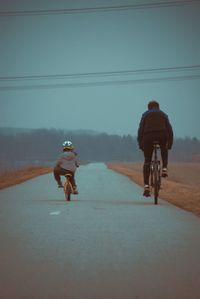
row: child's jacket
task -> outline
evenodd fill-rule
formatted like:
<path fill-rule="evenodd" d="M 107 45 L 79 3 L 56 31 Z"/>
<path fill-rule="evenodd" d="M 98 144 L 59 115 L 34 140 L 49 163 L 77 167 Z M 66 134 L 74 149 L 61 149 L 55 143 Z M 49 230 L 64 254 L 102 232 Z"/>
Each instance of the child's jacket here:
<path fill-rule="evenodd" d="M 76 158 L 77 154 L 75 152 L 71 151 L 66 151 L 62 153 L 56 162 L 56 166 L 70 171 L 75 172 L 77 167 L 77 162 Z"/>

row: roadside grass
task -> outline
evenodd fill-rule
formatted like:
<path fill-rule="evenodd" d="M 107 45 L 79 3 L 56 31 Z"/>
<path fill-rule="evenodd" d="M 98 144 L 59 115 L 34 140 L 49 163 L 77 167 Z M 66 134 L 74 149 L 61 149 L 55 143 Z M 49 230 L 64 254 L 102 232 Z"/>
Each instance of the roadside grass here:
<path fill-rule="evenodd" d="M 193 213 L 200 216 L 200 163 L 174 163 L 170 162 L 169 167 L 169 177 L 162 180 L 162 188 L 160 191 L 160 198 L 161 198 L 185 210 Z M 113 170 L 129 177 L 133 181 L 137 184 L 143 187 L 142 163 L 107 163 L 107 167 Z"/>
<path fill-rule="evenodd" d="M 52 172 L 52 168 L 51 167 L 35 166 L 30 166 L 21 169 L 4 171 L 0 172 L 0 190 L 14 185 L 19 184 L 25 181 L 35 177 L 38 176 Z"/>

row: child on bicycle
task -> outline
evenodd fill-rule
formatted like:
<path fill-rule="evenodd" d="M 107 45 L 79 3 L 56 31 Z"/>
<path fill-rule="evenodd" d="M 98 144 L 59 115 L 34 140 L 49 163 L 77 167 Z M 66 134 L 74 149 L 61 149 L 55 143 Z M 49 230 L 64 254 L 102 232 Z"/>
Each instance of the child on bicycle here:
<path fill-rule="evenodd" d="M 173 142 L 173 131 L 167 115 L 162 111 L 160 110 L 159 103 L 155 101 L 150 101 L 148 104 L 148 109 L 142 116 L 139 126 L 137 139 L 138 141 L 139 147 L 144 153 L 144 164 L 143 168 L 144 186 L 144 191 L 143 195 L 147 197 L 150 196 L 149 180 L 150 172 L 150 165 L 152 157 L 153 151 L 153 142 L 157 140 L 161 148 L 162 166 L 162 177 L 168 177 L 167 171 L 168 159 L 168 149 L 171 149 Z"/>
<path fill-rule="evenodd" d="M 77 155 L 78 154 L 74 152 L 74 147 L 71 141 L 64 141 L 63 145 L 63 152 L 58 159 L 54 168 L 54 177 L 58 184 L 59 189 L 60 188 L 63 188 L 63 185 L 61 180 L 61 176 L 63 176 L 67 173 L 70 173 L 71 175 L 71 182 L 74 192 L 72 193 L 77 194 L 78 194 L 78 192 L 75 180 L 75 173 L 77 166 L 78 168 L 78 163 L 76 159 Z"/>

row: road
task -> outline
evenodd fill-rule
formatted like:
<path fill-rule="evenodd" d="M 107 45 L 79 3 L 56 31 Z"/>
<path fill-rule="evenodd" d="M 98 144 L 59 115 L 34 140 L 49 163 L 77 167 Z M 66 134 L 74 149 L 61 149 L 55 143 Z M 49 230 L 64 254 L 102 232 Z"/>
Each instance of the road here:
<path fill-rule="evenodd" d="M 200 284 L 200 265 L 199 261 L 200 243 L 200 218 L 192 214 L 175 207 L 164 201 L 160 200 L 158 206 L 153 205 L 153 199 L 144 199 L 141 194 L 143 190 L 127 178 L 106 168 L 104 164 L 93 163 L 79 168 L 77 174 L 77 180 L 80 194 L 73 197 L 72 202 L 65 202 L 62 189 L 57 189 L 51 174 L 38 177 L 16 186 L 5 189 L 0 192 L 0 298 L 5 299 L 171 299 L 196 299 L 200 298 L 199 288 Z"/>

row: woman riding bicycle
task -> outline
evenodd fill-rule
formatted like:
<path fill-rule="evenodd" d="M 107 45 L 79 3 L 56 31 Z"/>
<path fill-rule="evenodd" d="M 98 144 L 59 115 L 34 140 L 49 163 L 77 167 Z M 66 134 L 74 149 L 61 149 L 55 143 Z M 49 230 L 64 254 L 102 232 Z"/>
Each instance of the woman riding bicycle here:
<path fill-rule="evenodd" d="M 63 176 L 68 173 L 71 174 L 71 182 L 74 192 L 72 193 L 77 194 L 79 194 L 78 193 L 75 180 L 75 173 L 77 166 L 78 168 L 78 163 L 76 159 L 77 155 L 78 154 L 74 152 L 74 147 L 71 141 L 65 141 L 63 144 L 63 152 L 58 159 L 54 168 L 54 177 L 58 184 L 58 187 L 61 188 L 63 187 L 61 179 L 61 175 L 63 175 Z"/>
<path fill-rule="evenodd" d="M 173 142 L 173 130 L 168 118 L 168 117 L 164 112 L 160 110 L 159 103 L 155 101 L 150 101 L 148 104 L 148 110 L 143 114 L 139 125 L 138 132 L 137 141 L 138 139 L 139 148 L 143 151 L 144 155 L 143 175 L 144 179 L 144 191 L 143 195 L 147 197 L 150 196 L 149 178 L 150 174 L 150 165 L 152 157 L 153 149 L 153 142 L 157 140 L 161 148 L 162 166 L 162 177 L 168 177 L 167 171 L 168 159 L 168 149 L 171 149 Z"/>

